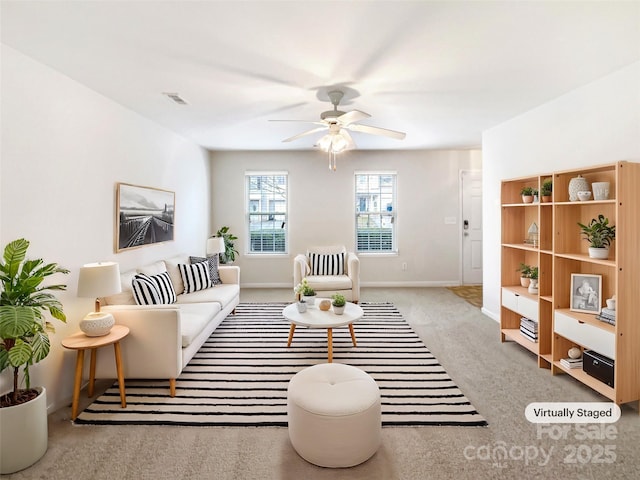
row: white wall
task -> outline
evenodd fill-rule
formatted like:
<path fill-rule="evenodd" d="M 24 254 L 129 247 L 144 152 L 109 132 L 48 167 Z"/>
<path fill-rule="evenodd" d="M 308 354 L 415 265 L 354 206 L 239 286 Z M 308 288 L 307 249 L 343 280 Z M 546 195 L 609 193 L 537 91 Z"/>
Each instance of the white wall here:
<path fill-rule="evenodd" d="M 499 318 L 500 254 L 500 181 L 503 179 L 613 162 L 621 160 L 640 161 L 640 62 L 636 62 L 597 81 L 591 83 L 485 132 L 483 136 L 483 161 L 484 279 L 483 300 L 485 312 L 495 319 Z"/>
<path fill-rule="evenodd" d="M 41 363 L 32 368 L 32 384 L 47 387 L 49 406 L 59 407 L 71 399 L 75 354 L 60 347 L 61 339 L 77 331 L 80 318 L 93 309 L 93 300 L 76 298 L 78 268 L 84 263 L 108 260 L 119 261 L 122 270 L 181 252 L 202 254 L 209 230 L 210 178 L 208 153 L 189 141 L 149 121 L 43 65 L 10 48 L 2 46 L 1 128 L 0 236 L 2 248 L 10 241 L 22 237 L 31 241 L 29 257 L 57 263 L 71 270 L 70 274 L 56 279 L 68 285 L 68 291 L 60 295 L 67 317 L 67 325 L 57 322 L 56 333 L 52 338 L 52 353 Z M 114 254 L 115 188 L 117 181 L 176 191 L 176 241 Z M 4 393 L 10 389 L 9 371 L 1 376 L 0 392 Z"/>
<path fill-rule="evenodd" d="M 398 255 L 361 255 L 361 281 L 363 285 L 453 285 L 459 283 L 460 264 L 459 259 L 460 225 L 444 225 L 444 217 L 459 217 L 459 170 L 482 168 L 480 151 L 354 151 L 344 152 L 337 160 L 337 171 L 328 171 L 328 158 L 321 151 L 212 152 L 212 187 L 214 198 L 212 209 L 212 224 L 215 230 L 226 224 L 239 238 L 237 244 L 240 255 L 236 262 L 241 268 L 242 286 L 293 286 L 293 257 L 312 245 L 344 244 L 350 249 L 354 249 L 354 171 L 397 171 L 398 196 L 397 201 Z M 271 170 L 287 171 L 289 175 L 289 253 L 284 256 L 270 256 L 246 255 L 247 232 L 244 222 L 245 197 L 244 178 L 245 171 L 266 171 Z M 402 262 L 407 262 L 408 270 L 402 271 Z"/>

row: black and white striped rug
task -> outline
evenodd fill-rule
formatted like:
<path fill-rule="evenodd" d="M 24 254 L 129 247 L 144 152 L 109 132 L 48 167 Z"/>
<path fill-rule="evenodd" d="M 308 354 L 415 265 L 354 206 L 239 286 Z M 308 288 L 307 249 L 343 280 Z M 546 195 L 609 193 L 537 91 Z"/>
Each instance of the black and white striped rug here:
<path fill-rule="evenodd" d="M 214 332 L 177 379 L 177 395 L 172 399 L 168 393 L 168 380 L 126 380 L 127 409 L 121 409 L 117 382 L 77 417 L 75 424 L 137 424 L 203 426 L 287 426 L 287 385 L 293 375 L 303 368 L 327 361 L 327 333 L 325 329 L 297 328 L 290 348 L 286 346 L 290 324 L 281 316 L 285 303 L 239 304 L 235 315 L 229 316 Z M 381 392 L 383 426 L 428 426 L 432 425 L 485 426 L 486 422 L 460 390 L 395 307 L 389 303 L 361 303 L 365 316 L 354 324 L 358 347 L 352 345 L 348 327 L 333 329 L 334 362 L 346 363 L 363 369 L 375 379 Z"/>

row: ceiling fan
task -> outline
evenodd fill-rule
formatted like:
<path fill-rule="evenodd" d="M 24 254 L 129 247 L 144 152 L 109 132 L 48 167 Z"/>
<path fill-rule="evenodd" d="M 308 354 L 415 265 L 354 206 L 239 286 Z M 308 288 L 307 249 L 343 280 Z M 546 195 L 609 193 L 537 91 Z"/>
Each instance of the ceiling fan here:
<path fill-rule="evenodd" d="M 303 132 L 283 140 L 283 142 L 290 142 L 311 134 L 328 130 L 327 134 L 318 140 L 317 145 L 323 150 L 334 154 L 349 149 L 355 148 L 355 143 L 349 131 L 385 136 L 401 140 L 405 138 L 405 133 L 383 128 L 359 124 L 358 122 L 371 117 L 367 113 L 357 110 L 346 112 L 337 109 L 344 95 L 341 90 L 332 90 L 327 93 L 334 108 L 321 113 L 319 121 L 299 121 L 300 122 L 315 124 L 319 126 Z M 297 121 L 299 120 L 271 120 L 275 121 Z"/>

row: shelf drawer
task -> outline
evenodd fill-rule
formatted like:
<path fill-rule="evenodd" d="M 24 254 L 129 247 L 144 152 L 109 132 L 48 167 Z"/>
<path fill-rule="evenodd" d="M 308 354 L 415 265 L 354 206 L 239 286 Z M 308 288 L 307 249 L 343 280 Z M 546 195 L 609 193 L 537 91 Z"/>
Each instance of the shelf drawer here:
<path fill-rule="evenodd" d="M 535 321 L 538 321 L 538 302 L 525 297 L 513 291 L 503 287 L 502 292 L 502 305 L 507 308 L 524 316 Z"/>
<path fill-rule="evenodd" d="M 615 335 L 612 333 L 586 323 L 580 323 L 575 319 L 558 312 L 556 312 L 554 318 L 554 332 L 582 346 L 595 351 L 612 359 L 615 359 Z"/>

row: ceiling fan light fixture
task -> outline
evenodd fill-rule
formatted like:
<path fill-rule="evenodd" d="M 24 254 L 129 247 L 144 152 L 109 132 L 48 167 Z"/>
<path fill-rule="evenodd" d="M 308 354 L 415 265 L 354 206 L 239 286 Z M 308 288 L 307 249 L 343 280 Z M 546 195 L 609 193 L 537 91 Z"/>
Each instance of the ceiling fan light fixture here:
<path fill-rule="evenodd" d="M 331 134 L 327 134 L 323 136 L 323 137 L 319 139 L 318 144 L 319 148 L 324 151 L 327 152 L 330 150 L 332 142 L 332 136 Z"/>
<path fill-rule="evenodd" d="M 345 150 L 348 146 L 348 141 L 339 133 L 329 133 L 319 139 L 318 144 L 319 148 L 324 151 L 334 153 L 339 153 Z"/>
<path fill-rule="evenodd" d="M 331 151 L 334 153 L 339 153 L 343 151 L 347 148 L 348 144 L 347 140 L 341 135 L 340 134 L 336 134 L 335 136 L 334 134 L 331 144 Z"/>

